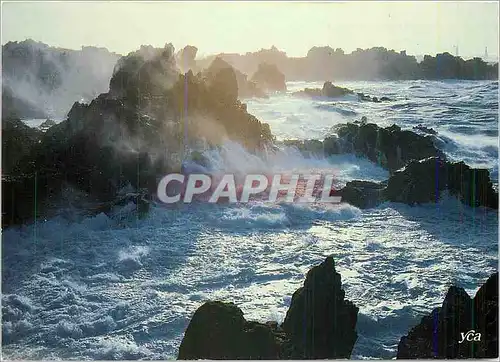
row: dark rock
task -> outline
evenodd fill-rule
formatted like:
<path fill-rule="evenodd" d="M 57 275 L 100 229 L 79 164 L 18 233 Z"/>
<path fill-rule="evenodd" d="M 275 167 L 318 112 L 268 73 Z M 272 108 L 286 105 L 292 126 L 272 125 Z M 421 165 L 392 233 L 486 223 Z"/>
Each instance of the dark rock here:
<path fill-rule="evenodd" d="M 291 304 L 284 321 L 283 328 L 293 346 L 292 359 L 322 359 L 349 358 L 353 347 L 357 339 L 356 327 L 358 308 L 351 302 L 345 299 L 345 293 L 342 287 L 340 274 L 336 272 L 333 257 L 328 257 L 323 263 L 314 267 L 308 272 L 304 285 L 293 294 Z"/>
<path fill-rule="evenodd" d="M 354 180 L 347 183 L 346 186 L 336 192 L 334 196 L 341 196 L 341 200 L 359 208 L 370 208 L 378 206 L 381 203 L 385 201 L 385 197 L 384 193 L 386 185 L 384 183 L 380 183 L 365 181 Z"/>
<path fill-rule="evenodd" d="M 208 81 L 209 84 L 212 79 L 214 79 L 219 72 L 223 71 L 227 73 L 231 71 L 233 72 L 236 78 L 237 86 L 237 96 L 241 98 L 258 97 L 262 98 L 267 96 L 263 90 L 254 82 L 247 79 L 247 75 L 239 71 L 233 67 L 228 63 L 218 56 L 203 73 L 204 76 Z M 234 85 L 232 85 L 233 91 L 234 93 Z"/>
<path fill-rule="evenodd" d="M 474 169 L 462 162 L 452 163 L 436 156 L 418 161 L 412 161 L 403 169 L 396 171 L 389 179 L 384 193 L 387 200 L 406 203 L 412 205 L 416 203 L 437 202 L 442 192 L 446 189 L 452 195 L 457 196 L 464 204 L 475 207 L 482 206 L 498 209 L 498 195 L 492 186 L 488 169 Z"/>
<path fill-rule="evenodd" d="M 370 96 L 366 95 L 363 93 L 357 93 L 358 97 L 358 100 L 365 101 L 370 101 L 372 100 Z"/>
<path fill-rule="evenodd" d="M 13 176 L 15 173 L 15 167 L 24 156 L 28 155 L 34 146 L 38 144 L 43 134 L 37 129 L 29 127 L 19 119 L 11 118 L 4 118 L 2 121 L 2 175 L 8 175 Z"/>
<path fill-rule="evenodd" d="M 338 97 L 353 93 L 353 91 L 346 88 L 338 87 L 334 85 L 330 82 L 325 82 L 323 86 L 322 92 L 323 96 L 332 98 L 337 97 Z"/>
<path fill-rule="evenodd" d="M 310 140 L 284 140 L 283 143 L 285 146 L 294 147 L 300 151 L 305 157 L 322 157 L 324 153 L 324 146 L 322 141 L 312 139 Z"/>
<path fill-rule="evenodd" d="M 303 90 L 291 93 L 296 96 L 321 97 L 336 98 L 352 94 L 355 92 L 347 88 L 340 87 L 333 85 L 331 81 L 324 82 L 323 89 L 315 88 L 306 88 Z M 371 97 L 362 93 L 356 93 L 358 100 L 363 101 L 377 102 L 378 103 L 382 101 L 389 101 L 390 99 L 386 97 L 379 99 L 376 97 Z"/>
<path fill-rule="evenodd" d="M 427 134 L 436 135 L 437 133 L 434 129 L 426 127 L 421 124 L 418 125 L 413 127 L 413 129 L 421 132 L 425 134 Z"/>
<path fill-rule="evenodd" d="M 257 86 L 263 89 L 273 91 L 286 91 L 286 86 L 285 77 L 283 73 L 282 74 L 275 64 L 261 63 L 258 67 L 257 71 L 252 76 L 251 80 L 257 84 Z"/>
<path fill-rule="evenodd" d="M 178 359 L 279 359 L 280 347 L 271 327 L 265 324 L 246 321 L 241 310 L 234 303 L 213 302 L 209 301 L 202 305 L 194 314 L 187 328 L 179 350 Z"/>
<path fill-rule="evenodd" d="M 187 328 L 179 350 L 178 359 L 304 359 L 349 358 L 357 336 L 355 329 L 358 309 L 354 304 L 344 298 L 345 294 L 341 287 L 341 276 L 335 270 L 333 258 L 328 256 L 325 261 L 308 272 L 304 285 L 293 294 L 292 300 L 283 325 L 279 327 L 276 322 L 259 323 L 246 321 L 241 310 L 232 303 L 206 302 L 194 314 Z"/>
<path fill-rule="evenodd" d="M 292 93 L 292 95 L 297 96 L 322 97 L 334 98 L 343 96 L 355 93 L 349 89 L 336 86 L 332 84 L 333 83 L 328 81 L 324 83 L 324 84 L 322 89 L 315 88 L 313 89 L 309 88 L 305 88 L 304 90 Z"/>
<path fill-rule="evenodd" d="M 341 152 L 354 152 L 367 157 L 367 158 L 390 171 L 394 171 L 404 166 L 411 160 L 418 160 L 429 157 L 438 156 L 444 157 L 442 151 L 435 147 L 431 138 L 421 136 L 410 131 L 403 131 L 399 126 L 393 125 L 386 128 L 382 128 L 373 123 L 359 124 L 350 123 L 337 126 L 337 131 L 338 137 L 327 137 L 324 141 L 330 143 L 335 142 L 339 143 L 337 147 L 328 147 L 333 151 L 338 150 Z"/>
<path fill-rule="evenodd" d="M 159 98 L 164 97 L 166 93 L 178 80 L 179 73 L 175 62 L 174 49 L 172 44 L 166 44 L 164 48 L 155 48 L 151 46 L 142 46 L 139 50 L 130 53 L 126 56 L 119 59 L 115 66 L 110 82 L 109 91 L 110 98 L 123 99 L 130 105 L 145 108 L 152 102 L 158 101 Z"/>
<path fill-rule="evenodd" d="M 440 359 L 461 358 L 498 358 L 498 272 L 495 272 L 480 288 L 472 300 L 464 289 L 454 286 L 450 287 L 441 307 L 435 309 L 428 315 L 422 318 L 421 323 L 411 329 L 407 336 L 402 337 L 398 346 L 397 359 L 411 359 L 418 358 L 427 359 L 436 358 Z M 469 340 L 462 341 L 469 331 Z"/>

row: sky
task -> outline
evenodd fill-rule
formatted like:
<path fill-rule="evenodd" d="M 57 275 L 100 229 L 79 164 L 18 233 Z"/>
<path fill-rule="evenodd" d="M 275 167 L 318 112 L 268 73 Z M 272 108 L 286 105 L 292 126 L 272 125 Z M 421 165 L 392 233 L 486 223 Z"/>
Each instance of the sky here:
<path fill-rule="evenodd" d="M 413 55 L 434 54 L 447 51 L 455 55 L 458 45 L 458 54 L 464 57 L 483 56 L 487 47 L 489 57 L 496 57 L 498 53 L 499 35 L 498 2 L 423 2 L 317 2 L 313 3 L 291 2 L 189 2 L 2 2 L 2 44 L 11 41 L 20 41 L 29 38 L 52 45 L 72 49 L 79 49 L 83 45 L 102 46 L 123 55 L 138 48 L 142 44 L 161 46 L 171 42 L 177 50 L 188 44 L 197 46 L 201 55 L 220 53 L 244 53 L 274 46 L 292 56 L 305 56 L 311 47 L 328 45 L 349 52 L 359 48 L 381 46 L 398 51 L 404 50 Z"/>

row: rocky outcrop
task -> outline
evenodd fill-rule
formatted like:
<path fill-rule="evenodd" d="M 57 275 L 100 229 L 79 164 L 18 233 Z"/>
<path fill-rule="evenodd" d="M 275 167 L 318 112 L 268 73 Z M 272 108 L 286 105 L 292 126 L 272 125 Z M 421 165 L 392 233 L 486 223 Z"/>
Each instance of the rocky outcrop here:
<path fill-rule="evenodd" d="M 333 85 L 333 83 L 327 80 L 324 84 L 322 89 L 316 88 L 306 88 L 303 90 L 297 92 L 293 92 L 292 95 L 297 96 L 321 97 L 326 97 L 333 98 L 340 97 L 351 94 L 355 94 L 352 90 L 345 88 L 340 87 Z"/>
<path fill-rule="evenodd" d="M 356 327 L 358 308 L 351 302 L 345 299 L 345 295 L 341 285 L 341 277 L 335 270 L 333 258 L 329 256 L 324 262 L 309 271 L 303 286 L 294 293 L 290 306 L 282 326 L 278 326 L 276 322 L 261 323 L 245 321 L 241 310 L 232 303 L 206 302 L 194 314 L 187 328 L 179 350 L 178 359 L 318 359 L 349 358 L 357 338 Z"/>
<path fill-rule="evenodd" d="M 71 109 L 66 120 L 49 128 L 39 141 L 16 165 L 16 180 L 3 182 L 4 189 L 9 192 L 9 200 L 5 200 L 2 220 L 9 223 L 22 221 L 43 213 L 44 201 L 55 196 L 67 184 L 102 202 L 112 202 L 119 190 L 129 184 L 137 190 L 145 190 L 149 193 L 156 193 L 157 179 L 169 172 L 180 170 L 181 166 L 177 155 L 201 137 L 213 146 L 227 138 L 237 141 L 253 152 L 272 140 L 270 128 L 247 112 L 245 105 L 238 101 L 236 79 L 231 69 L 219 72 L 208 80 L 189 72 L 184 75 L 178 73 L 175 61 L 173 47 L 168 43 L 163 49 L 144 47 L 120 59 L 110 81 L 109 92 L 101 94 L 88 104 L 75 103 Z M 15 157 L 17 141 L 10 137 L 6 140 L 12 140 L 3 150 L 3 156 L 10 160 Z M 33 204 L 40 206 L 35 211 Z"/>
<path fill-rule="evenodd" d="M 366 101 L 378 103 L 387 101 L 391 101 L 389 98 L 384 96 L 379 98 L 370 96 L 363 93 L 356 93 L 352 90 L 345 88 L 333 85 L 333 83 L 327 80 L 324 84 L 322 89 L 316 88 L 306 88 L 303 90 L 291 93 L 295 96 L 308 97 L 320 97 L 335 98 L 342 97 L 348 95 L 352 95 L 356 94 L 359 101 Z"/>
<path fill-rule="evenodd" d="M 420 323 L 409 331 L 408 335 L 402 337 L 398 346 L 397 359 L 426 359 L 498 358 L 498 272 L 495 272 L 480 288 L 473 299 L 468 295 L 464 289 L 454 286 L 450 287 L 441 307 L 435 309 L 428 315 L 422 318 Z"/>
<path fill-rule="evenodd" d="M 280 359 L 280 346 L 279 341 L 275 336 L 271 327 L 265 324 L 246 321 L 241 310 L 232 303 L 224 303 L 216 301 L 209 301 L 202 305 L 194 314 L 187 328 L 179 350 L 178 359 Z"/>
<path fill-rule="evenodd" d="M 4 118 L 2 121 L 2 176 L 12 176 L 15 172 L 15 168 L 21 159 L 30 153 L 34 146 L 40 141 L 42 134 L 39 130 L 32 128 L 28 126 L 18 119 L 12 118 Z"/>
<path fill-rule="evenodd" d="M 411 131 L 403 130 L 397 125 L 382 128 L 363 119 L 363 121 L 339 125 L 335 128 L 337 133 L 325 138 L 323 142 L 316 140 L 282 140 L 283 145 L 296 147 L 305 157 L 327 157 L 334 154 L 353 153 L 365 157 L 390 171 L 391 177 L 382 183 L 355 180 L 347 183 L 345 187 L 333 193 L 337 196 L 341 196 L 343 201 L 362 208 L 374 207 L 385 201 L 401 202 L 411 205 L 438 201 L 442 194 L 446 192 L 457 197 L 464 204 L 475 207 L 482 206 L 498 209 L 498 194 L 493 187 L 488 170 L 472 168 L 462 162 L 449 162 L 443 153 L 434 145 L 432 129 L 423 128 L 423 134 L 418 134 Z"/>
<path fill-rule="evenodd" d="M 342 287 L 340 274 L 336 272 L 333 257 L 328 257 L 324 262 L 309 271 L 303 286 L 293 294 L 291 304 L 283 323 L 283 329 L 291 341 L 292 349 L 292 359 L 324 359 L 349 358 L 353 347 L 357 339 L 356 327 L 358 308 L 351 302 L 345 299 L 345 293 Z"/>
<path fill-rule="evenodd" d="M 475 207 L 482 206 L 498 209 L 498 194 L 493 188 L 488 169 L 474 169 L 462 162 L 455 163 L 447 161 L 441 158 L 433 157 L 418 161 L 411 161 L 404 169 L 396 171 L 389 179 L 384 193 L 387 200 L 406 203 L 412 205 L 418 203 L 437 202 L 442 192 L 446 190 L 452 195 L 457 196 L 464 204 Z"/>
<path fill-rule="evenodd" d="M 372 123 L 349 123 L 337 126 L 336 130 L 337 136 L 327 137 L 324 142 L 329 147 L 325 149 L 327 153 L 332 153 L 351 152 L 363 155 L 372 161 L 392 172 L 404 166 L 411 160 L 420 160 L 425 158 L 438 156 L 444 158 L 444 154 L 435 146 L 432 138 L 419 135 L 411 131 L 403 130 L 396 124 L 386 128 L 382 128 Z"/>
<path fill-rule="evenodd" d="M 476 207 L 481 206 L 498 209 L 498 194 L 493 188 L 488 169 L 473 169 L 462 162 L 455 163 L 436 157 L 432 157 L 418 161 L 410 161 L 406 167 L 393 173 L 387 181 L 381 182 L 358 181 L 358 180 L 348 182 L 345 187 L 333 193 L 337 196 L 342 196 L 342 201 L 361 208 L 367 208 L 374 207 L 385 201 L 399 202 L 411 205 L 433 202 L 437 203 L 444 192 L 454 195 L 463 203 L 469 206 Z"/>
<path fill-rule="evenodd" d="M 286 84 L 284 75 L 278 68 L 275 64 L 261 63 L 258 67 L 257 71 L 252 76 L 251 80 L 256 83 L 259 88 L 271 91 L 286 91 Z"/>
<path fill-rule="evenodd" d="M 344 187 L 334 193 L 336 196 L 340 196 L 342 201 L 349 204 L 363 209 L 375 207 L 387 200 L 385 193 L 387 185 L 385 181 L 380 183 L 368 181 L 353 180 L 348 182 Z"/>
<path fill-rule="evenodd" d="M 237 97 L 242 98 L 247 98 L 256 97 L 263 98 L 267 97 L 266 93 L 254 82 L 247 79 L 247 75 L 241 72 L 233 67 L 228 63 L 221 58 L 217 56 L 214 60 L 206 70 L 202 72 L 203 76 L 210 81 L 212 79 L 220 72 L 230 73 L 234 74 L 236 80 L 237 86 Z"/>

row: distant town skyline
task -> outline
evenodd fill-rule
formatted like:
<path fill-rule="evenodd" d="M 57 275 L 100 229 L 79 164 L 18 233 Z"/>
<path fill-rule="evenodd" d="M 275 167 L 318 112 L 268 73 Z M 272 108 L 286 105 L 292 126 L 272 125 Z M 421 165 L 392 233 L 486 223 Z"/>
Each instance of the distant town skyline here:
<path fill-rule="evenodd" d="M 200 57 L 224 52 L 243 54 L 275 46 L 291 57 L 303 57 L 312 46 L 329 46 L 343 49 L 347 54 L 359 48 L 364 49 L 379 46 L 397 51 L 406 50 L 407 54 L 419 57 L 445 52 L 457 55 L 467 59 L 477 56 L 483 58 L 488 48 L 488 61 L 498 60 L 498 2 L 330 2 L 326 3 L 248 2 L 96 2 L 89 3 L 75 2 L 2 2 L 2 44 L 11 41 L 22 41 L 29 38 L 52 46 L 78 50 L 83 46 L 105 47 L 111 51 L 125 55 L 145 43 L 159 48 L 170 41 L 177 50 L 188 44 L 198 46 Z"/>

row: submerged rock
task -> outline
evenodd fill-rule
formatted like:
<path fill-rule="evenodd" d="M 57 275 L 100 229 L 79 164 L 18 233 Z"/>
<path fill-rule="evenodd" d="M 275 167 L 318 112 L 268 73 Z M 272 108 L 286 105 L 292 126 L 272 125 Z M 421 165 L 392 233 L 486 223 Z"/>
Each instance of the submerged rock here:
<path fill-rule="evenodd" d="M 397 359 L 411 359 L 416 358 L 427 359 L 436 358 L 440 359 L 459 358 L 498 358 L 498 271 L 490 276 L 478 291 L 473 299 L 461 288 L 454 286 L 450 287 L 441 307 L 435 309 L 428 315 L 422 318 L 421 323 L 411 329 L 408 335 L 402 337 L 398 346 Z"/>
<path fill-rule="evenodd" d="M 349 358 L 358 334 L 355 331 L 358 309 L 354 304 L 347 300 L 341 285 L 341 277 L 335 270 L 333 258 L 329 256 L 324 262 L 309 271 L 303 286 L 294 293 L 289 310 L 282 326 L 278 326 L 276 322 L 261 323 L 245 321 L 241 310 L 232 303 L 206 302 L 194 314 L 187 328 L 179 350 L 178 359 L 310 359 L 333 358 Z"/>

